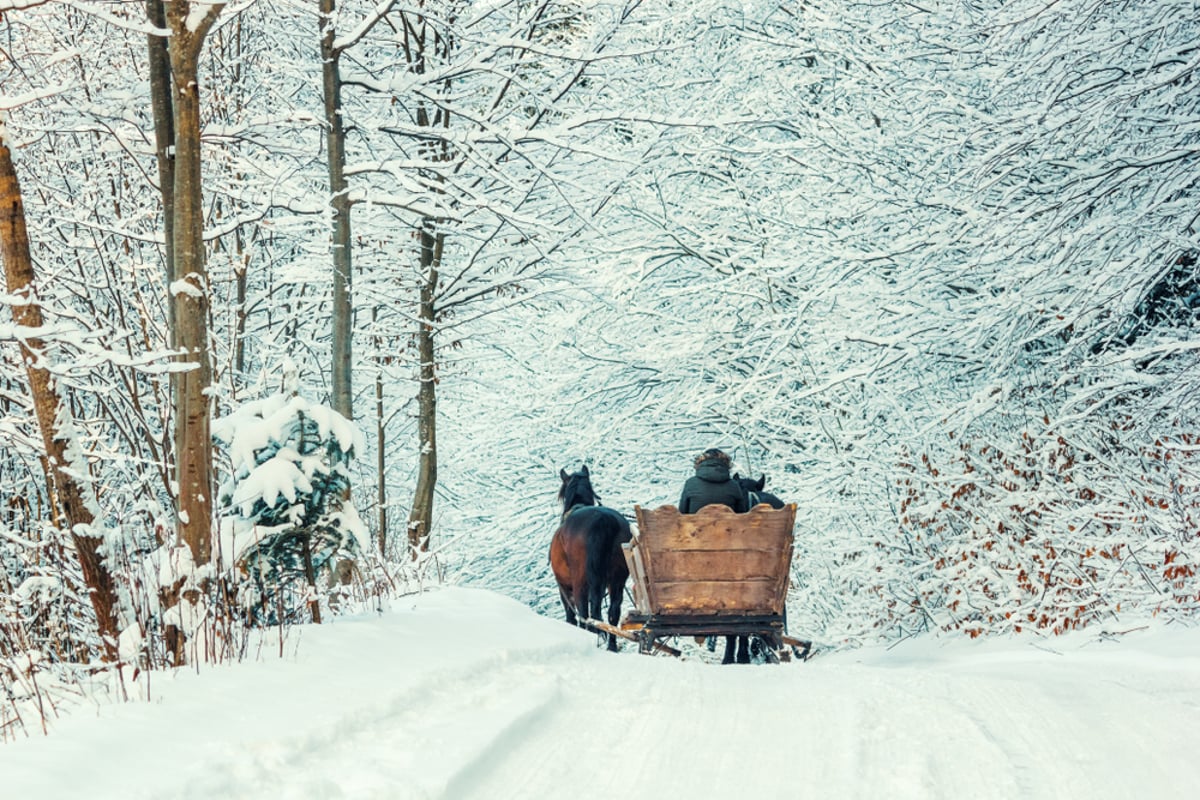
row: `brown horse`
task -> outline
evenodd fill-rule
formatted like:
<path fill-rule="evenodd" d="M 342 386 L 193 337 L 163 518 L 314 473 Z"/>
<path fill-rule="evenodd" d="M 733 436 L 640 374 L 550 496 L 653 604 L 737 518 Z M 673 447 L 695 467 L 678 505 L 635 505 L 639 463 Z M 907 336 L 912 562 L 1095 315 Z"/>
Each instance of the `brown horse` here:
<path fill-rule="evenodd" d="M 562 483 L 557 497 L 564 507 L 560 525 L 552 537 L 550 548 L 550 563 L 558 585 L 567 623 L 587 627 L 586 620 L 601 619 L 603 596 L 606 588 L 609 596 L 608 623 L 618 625 L 625 584 L 629 574 L 621 545 L 632 540 L 629 522 L 616 511 L 600 506 L 591 485 L 588 468 L 585 464 L 580 471 L 568 475 L 564 470 L 559 470 Z M 609 651 L 618 650 L 615 636 L 606 633 Z"/>

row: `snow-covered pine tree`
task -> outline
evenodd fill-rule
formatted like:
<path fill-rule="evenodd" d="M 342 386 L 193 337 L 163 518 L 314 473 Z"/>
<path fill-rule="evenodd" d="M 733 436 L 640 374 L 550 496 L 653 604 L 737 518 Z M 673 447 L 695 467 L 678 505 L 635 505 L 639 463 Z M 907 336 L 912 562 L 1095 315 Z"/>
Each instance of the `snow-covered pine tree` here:
<path fill-rule="evenodd" d="M 228 553 L 238 572 L 251 579 L 240 595 L 251 621 L 268 624 L 294 619 L 307 607 L 314 621 L 320 622 L 320 603 L 316 588 L 319 575 L 330 584 L 340 562 L 356 560 L 362 551 L 360 538 L 367 534 L 353 506 L 346 502 L 350 485 L 347 462 L 364 447 L 361 433 L 349 420 L 327 406 L 310 401 L 299 393 L 296 367 L 289 362 L 284 365 L 284 385 L 281 391 L 259 400 L 248 401 L 214 424 L 214 437 L 226 447 L 231 463 L 231 477 L 219 488 L 219 505 L 233 521 Z"/>

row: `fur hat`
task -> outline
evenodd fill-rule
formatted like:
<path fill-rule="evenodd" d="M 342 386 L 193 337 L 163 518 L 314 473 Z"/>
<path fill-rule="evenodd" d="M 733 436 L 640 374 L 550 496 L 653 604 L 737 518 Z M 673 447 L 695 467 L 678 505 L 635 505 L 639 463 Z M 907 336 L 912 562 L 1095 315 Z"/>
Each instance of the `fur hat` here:
<path fill-rule="evenodd" d="M 731 466 L 731 457 L 721 450 L 716 448 L 710 448 L 697 455 L 694 460 L 694 467 L 699 467 L 701 463 L 708 461 L 717 461 L 727 467 Z"/>

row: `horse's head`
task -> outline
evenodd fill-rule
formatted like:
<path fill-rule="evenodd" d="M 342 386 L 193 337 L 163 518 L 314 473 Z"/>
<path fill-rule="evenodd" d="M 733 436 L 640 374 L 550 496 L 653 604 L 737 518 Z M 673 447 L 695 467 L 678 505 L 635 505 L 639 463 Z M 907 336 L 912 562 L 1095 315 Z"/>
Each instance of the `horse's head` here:
<path fill-rule="evenodd" d="M 764 491 L 765 483 L 765 475 L 760 475 L 759 479 L 744 478 L 735 472 L 733 478 L 747 495 L 751 506 L 765 503 L 776 509 L 782 508 L 785 504 L 780 498 L 769 492 Z"/>
<path fill-rule="evenodd" d="M 733 477 L 746 492 L 762 492 L 765 487 L 765 475 L 762 475 L 756 480 L 752 478 L 742 478 L 739 473 L 735 473 Z"/>
<path fill-rule="evenodd" d="M 579 471 L 569 474 L 560 469 L 560 477 L 562 482 L 557 498 L 562 502 L 564 512 L 568 511 L 578 505 L 597 506 L 598 500 L 591 485 L 588 467 L 584 465 Z"/>

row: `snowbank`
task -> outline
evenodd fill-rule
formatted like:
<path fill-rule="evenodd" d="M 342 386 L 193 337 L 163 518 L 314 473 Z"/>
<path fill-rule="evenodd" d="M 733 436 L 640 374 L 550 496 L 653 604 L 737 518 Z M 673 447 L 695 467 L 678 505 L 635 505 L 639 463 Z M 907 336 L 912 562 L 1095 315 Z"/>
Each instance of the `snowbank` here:
<path fill-rule="evenodd" d="M 1200 728 L 1200 631 L 1158 629 L 1106 640 L 1081 635 L 1045 641 L 915 641 L 893 648 L 826 655 L 806 664 L 734 667 L 600 651 L 591 636 L 491 592 L 447 589 L 399 601 L 384 615 L 337 619 L 333 624 L 294 631 L 282 659 L 266 652 L 258 662 L 150 677 L 152 702 L 103 707 L 60 721 L 52 735 L 0 747 L 0 787 L 5 797 L 158 798 L 532 798 L 558 796 L 569 785 L 574 798 L 873 796 L 925 798 L 1190 797 L 1200 778 L 1193 737 Z"/>

